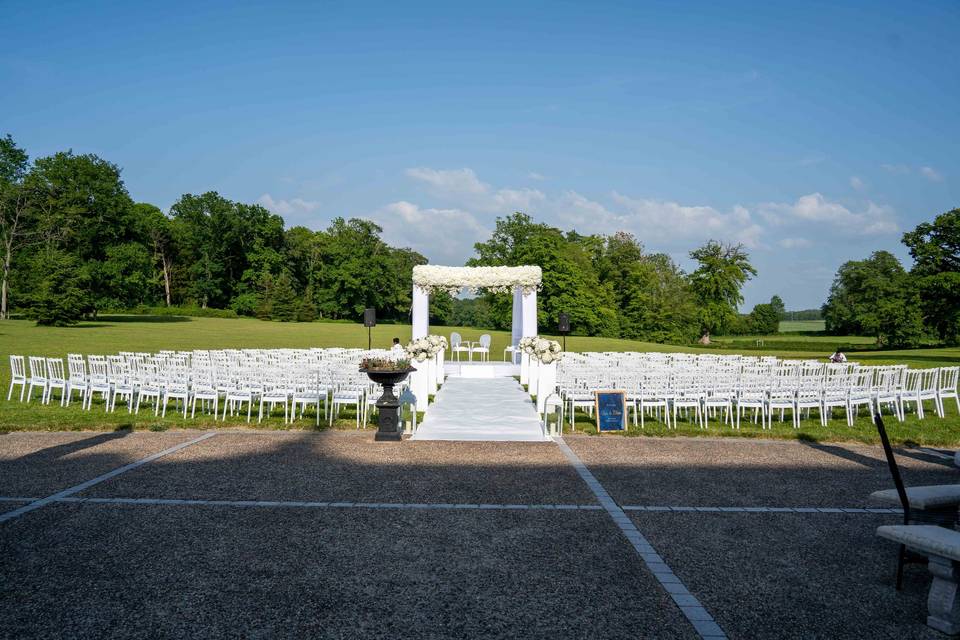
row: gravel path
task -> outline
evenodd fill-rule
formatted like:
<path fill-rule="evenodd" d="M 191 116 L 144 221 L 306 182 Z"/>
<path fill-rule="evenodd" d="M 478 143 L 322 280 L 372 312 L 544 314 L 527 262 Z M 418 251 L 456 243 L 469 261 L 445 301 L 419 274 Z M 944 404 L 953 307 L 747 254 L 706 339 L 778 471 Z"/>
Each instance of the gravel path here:
<path fill-rule="evenodd" d="M 234 637 L 407 638 L 498 637 L 531 638 L 694 638 L 693 630 L 620 538 L 609 519 L 601 512 L 391 512 L 70 505 L 56 505 L 30 514 L 0 533 L 0 610 L 0 637 Z"/>
<path fill-rule="evenodd" d="M 55 433 L 13 432 L 0 436 L 0 496 L 44 497 L 198 436 L 200 431 L 183 431 L 160 433 L 119 431 L 103 433 Z"/>
<path fill-rule="evenodd" d="M 925 626 L 925 603 L 929 581 L 925 567 L 909 567 L 902 592 L 893 588 L 896 546 L 881 540 L 874 533 L 877 526 L 897 522 L 897 516 L 770 514 L 707 514 L 649 513 L 630 516 L 692 592 L 696 593 L 731 638 L 755 638 L 802 639 L 817 638 L 888 639 L 944 638 Z"/>
<path fill-rule="evenodd" d="M 368 432 L 293 433 L 225 431 L 106 480 L 73 497 L 445 504 L 445 508 L 368 509 L 348 506 L 50 503 L 0 524 L 0 637 L 357 637 L 690 638 L 696 633 L 555 443 L 374 442 Z M 657 570 L 682 582 L 732 638 L 937 638 L 924 624 L 928 578 L 923 568 L 910 568 L 903 592 L 893 590 L 894 548 L 873 534 L 877 525 L 898 520 L 894 515 L 823 513 L 718 513 L 630 511 L 617 517 L 633 522 L 657 555 Z M 891 485 L 879 447 L 765 441 L 567 436 L 565 440 L 619 505 L 865 507 L 868 492 Z M 90 434 L 18 433 L 0 436 L 0 496 L 44 497 L 197 437 L 201 431 Z M 899 455 L 908 484 L 954 483 L 959 472 L 948 462 L 912 450 Z M 590 505 L 597 510 L 458 509 L 455 505 Z M 23 503 L 0 501 L 0 515 Z"/>
<path fill-rule="evenodd" d="M 374 443 L 372 433 L 330 432 L 318 434 L 258 434 L 224 433 L 91 489 L 82 495 L 104 497 L 199 498 L 246 500 L 306 500 L 317 501 L 522 504 L 594 503 L 594 498 L 553 443 L 494 443 L 428 442 Z"/>
<path fill-rule="evenodd" d="M 844 444 L 810 444 L 795 442 L 727 440 L 691 438 L 641 438 L 568 436 L 564 439 L 588 466 L 616 500 L 623 505 L 847 507 L 878 506 L 868 502 L 870 492 L 894 486 L 881 448 Z M 948 461 L 909 452 L 897 455 L 906 484 L 950 484 L 960 481 L 960 471 Z"/>

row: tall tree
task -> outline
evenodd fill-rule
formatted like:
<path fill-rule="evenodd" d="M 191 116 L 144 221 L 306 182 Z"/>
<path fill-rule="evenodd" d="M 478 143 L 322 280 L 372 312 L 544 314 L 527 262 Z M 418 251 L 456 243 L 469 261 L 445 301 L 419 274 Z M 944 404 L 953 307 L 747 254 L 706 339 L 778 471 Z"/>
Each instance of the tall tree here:
<path fill-rule="evenodd" d="M 757 273 L 756 269 L 750 264 L 748 255 L 742 245 L 723 244 L 710 239 L 704 246 L 691 252 L 690 256 L 700 264 L 690 276 L 691 286 L 700 306 L 701 333 L 705 340 L 709 340 L 709 334 L 721 331 L 735 320 L 738 307 L 743 301 L 741 290 L 743 285 Z"/>
<path fill-rule="evenodd" d="M 885 251 L 877 251 L 866 260 L 845 262 L 838 270 L 827 301 L 822 310 L 827 332 L 836 335 L 867 335 L 875 337 L 877 345 L 916 346 L 921 340 L 924 334 L 919 293 L 911 286 L 910 277 L 895 256 Z"/>
<path fill-rule="evenodd" d="M 571 240 L 560 230 L 547 225 L 534 223 L 527 214 L 516 212 L 509 216 L 497 219 L 495 230 L 488 241 L 475 244 L 477 256 L 468 262 L 471 266 L 506 266 L 539 265 L 543 271 L 543 284 L 538 299 L 538 316 L 541 328 L 552 331 L 560 312 L 569 314 L 574 333 L 590 335 L 615 336 L 619 333 L 616 306 L 610 288 L 602 286 L 593 263 L 593 256 L 584 249 L 577 235 Z M 512 295 L 503 293 L 485 295 L 496 328 L 506 329 L 511 326 Z"/>
<path fill-rule="evenodd" d="M 960 343 L 960 209 L 953 209 L 940 215 L 931 223 L 920 224 L 912 232 L 904 233 L 903 242 L 909 249 L 915 263 L 911 271 L 914 284 L 919 290 L 926 322 L 940 339 L 952 344 Z"/>
<path fill-rule="evenodd" d="M 171 220 L 162 213 L 160 209 L 153 205 L 145 203 L 136 203 L 133 208 L 133 215 L 137 220 L 140 227 L 140 234 L 148 243 L 163 286 L 163 299 L 167 307 L 172 305 L 173 270 L 176 251 L 176 245 Z"/>
<path fill-rule="evenodd" d="M 779 320 L 783 320 L 786 313 L 785 305 L 782 299 L 779 295 L 773 295 L 770 301 L 770 305 L 776 313 Z"/>
<path fill-rule="evenodd" d="M 7 319 L 9 315 L 8 300 L 11 274 L 15 254 L 28 243 L 32 232 L 31 205 L 28 189 L 24 184 L 28 161 L 28 154 L 16 145 L 10 134 L 0 140 L 0 241 L 3 253 L 2 276 L 0 283 L 0 319 Z"/>
<path fill-rule="evenodd" d="M 85 285 L 89 288 L 90 312 L 95 313 L 99 305 L 110 304 L 111 297 L 103 265 L 110 247 L 136 239 L 137 226 L 131 216 L 133 203 L 120 177 L 121 171 L 117 166 L 92 154 L 76 155 L 69 151 L 36 160 L 28 178 L 33 193 L 41 195 L 42 199 L 33 204 L 38 207 L 38 229 L 44 233 L 46 243 L 75 257 L 78 261 L 78 268 L 86 272 Z"/>

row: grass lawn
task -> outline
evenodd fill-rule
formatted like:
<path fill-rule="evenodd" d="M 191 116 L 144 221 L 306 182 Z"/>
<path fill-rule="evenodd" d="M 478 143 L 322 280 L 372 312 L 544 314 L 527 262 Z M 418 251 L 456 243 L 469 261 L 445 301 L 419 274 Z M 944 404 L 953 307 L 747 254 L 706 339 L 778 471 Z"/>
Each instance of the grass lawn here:
<path fill-rule="evenodd" d="M 781 321 L 779 324 L 779 330 L 781 333 L 786 332 L 819 332 L 825 330 L 825 320 L 795 320 L 793 321 Z"/>
<path fill-rule="evenodd" d="M 244 319 L 195 318 L 141 316 L 103 316 L 95 322 L 81 323 L 73 327 L 38 327 L 28 320 L 0 321 L 0 430 L 168 429 L 185 426 L 206 427 L 215 424 L 209 419 L 184 420 L 168 413 L 165 419 L 155 418 L 150 410 L 141 409 L 140 416 L 131 416 L 121 407 L 111 415 L 95 404 L 93 411 L 81 411 L 76 403 L 68 408 L 39 405 L 38 400 L 28 404 L 5 400 L 9 381 L 9 354 L 65 357 L 68 352 L 87 354 L 109 354 L 124 351 L 156 351 L 162 349 L 264 348 L 349 346 L 367 347 L 367 331 L 359 324 L 331 323 L 283 323 Z M 843 419 L 838 417 L 824 430 L 815 419 L 796 431 L 787 423 L 765 432 L 744 424 L 738 434 L 712 423 L 709 434 L 876 442 L 869 420 L 861 419 L 853 429 L 847 428 Z M 894 440 L 929 445 L 960 445 L 960 419 L 950 412 L 944 421 L 932 416 L 920 423 L 911 416 L 902 426 L 888 420 L 888 428 Z M 960 348 L 945 348 L 900 351 L 876 351 L 847 354 L 854 360 L 870 364 L 905 363 L 917 368 L 960 364 Z M 568 351 L 639 351 L 737 353 L 733 350 L 695 348 L 616 339 L 572 336 L 567 338 Z M 509 333 L 466 328 L 432 327 L 433 332 L 447 335 L 456 330 L 467 340 L 477 340 L 482 333 L 492 334 L 492 359 L 499 360 L 510 338 Z M 388 348 L 393 337 L 409 341 L 410 325 L 379 325 L 372 330 L 373 346 Z M 704 433 L 692 424 L 669 431 L 654 423 L 641 432 L 645 435 L 696 435 Z M 818 353 L 778 350 L 772 335 L 765 350 L 750 350 L 749 354 L 767 354 L 785 357 L 812 358 Z M 276 415 L 259 426 L 263 428 L 287 429 Z M 578 431 L 596 431 L 585 414 L 578 419 Z M 354 428 L 353 416 L 345 413 L 337 428 Z M 296 428 L 312 428 L 314 422 L 309 419 L 297 423 Z M 228 426 L 244 426 L 244 420 L 227 420 Z M 790 339 L 817 340 L 819 336 L 795 336 Z M 639 428 L 627 434 L 640 435 Z M 831 348 L 825 344 L 824 358 Z"/>

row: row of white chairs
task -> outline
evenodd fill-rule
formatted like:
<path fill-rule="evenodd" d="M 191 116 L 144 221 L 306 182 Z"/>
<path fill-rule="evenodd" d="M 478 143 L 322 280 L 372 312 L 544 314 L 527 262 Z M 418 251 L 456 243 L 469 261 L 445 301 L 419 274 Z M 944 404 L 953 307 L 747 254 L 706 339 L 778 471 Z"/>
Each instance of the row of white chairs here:
<path fill-rule="evenodd" d="M 849 427 L 863 408 L 872 416 L 886 408 L 901 422 L 909 408 L 922 420 L 925 416 L 924 402 L 932 402 L 937 416 L 945 417 L 945 401 L 953 399 L 960 413 L 960 400 L 957 390 L 960 367 L 909 369 L 905 365 L 883 366 L 862 366 L 857 363 L 832 364 L 809 360 L 782 360 L 772 357 L 720 356 L 712 354 L 576 353 L 566 355 L 558 368 L 557 391 L 561 400 L 561 413 L 566 415 L 572 429 L 577 408 L 593 413 L 595 391 L 622 388 L 635 425 L 644 426 L 645 416 L 656 416 L 675 429 L 678 418 L 688 416 L 704 429 L 714 415 L 738 430 L 744 412 L 752 411 L 755 424 L 759 420 L 765 429 L 771 428 L 774 415 L 779 412 L 781 422 L 789 411 L 794 428 L 799 428 L 801 418 L 817 410 L 821 425 L 826 426 L 835 409 L 843 409 Z"/>
<path fill-rule="evenodd" d="M 61 406 L 67 406 L 77 394 L 84 409 L 90 410 L 97 395 L 102 398 L 105 411 L 114 412 L 118 399 L 125 403 L 129 412 L 139 414 L 141 404 L 153 405 L 154 414 L 165 416 L 171 402 L 186 419 L 188 410 L 195 418 L 197 406 L 224 421 L 228 415 L 242 414 L 244 407 L 250 422 L 254 405 L 259 405 L 258 420 L 262 421 L 264 414 L 282 408 L 285 422 L 304 416 L 308 407 L 315 407 L 318 426 L 322 405 L 324 417 L 331 425 L 344 407 L 354 407 L 357 428 L 364 424 L 382 389 L 358 370 L 363 357 L 383 357 L 387 352 L 350 349 L 269 349 L 142 353 L 124 352 L 112 356 L 68 354 L 66 372 L 62 358 L 10 356 L 11 380 L 7 398 L 9 402 L 16 387 L 20 387 L 19 401 L 30 402 L 38 389 L 41 403 L 50 404 L 56 392 Z"/>

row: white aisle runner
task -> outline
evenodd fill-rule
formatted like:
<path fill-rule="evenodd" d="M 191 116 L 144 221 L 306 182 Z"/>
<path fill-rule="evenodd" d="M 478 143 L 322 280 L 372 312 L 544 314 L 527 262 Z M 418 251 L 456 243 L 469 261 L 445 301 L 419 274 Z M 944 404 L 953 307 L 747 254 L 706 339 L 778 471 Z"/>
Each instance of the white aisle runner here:
<path fill-rule="evenodd" d="M 480 379 L 474 378 L 449 377 L 439 391 L 433 404 L 429 406 L 423 421 L 411 439 L 420 440 L 524 441 L 549 441 L 543 434 L 539 417 L 529 396 L 515 379 L 506 377 Z"/>

